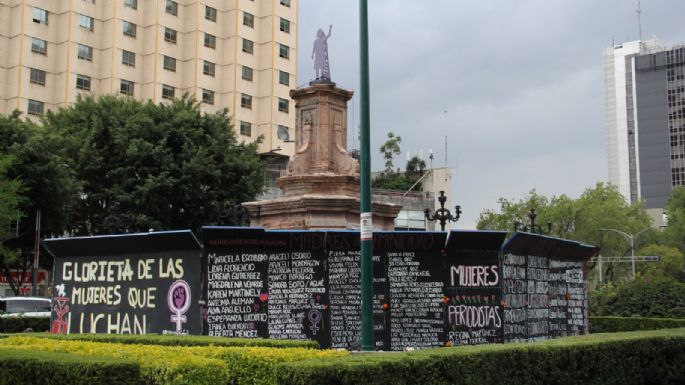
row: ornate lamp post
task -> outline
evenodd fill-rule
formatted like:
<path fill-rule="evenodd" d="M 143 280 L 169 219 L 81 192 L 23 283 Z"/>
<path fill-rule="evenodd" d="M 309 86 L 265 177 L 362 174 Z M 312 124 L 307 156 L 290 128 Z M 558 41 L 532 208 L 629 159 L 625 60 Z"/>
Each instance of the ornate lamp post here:
<path fill-rule="evenodd" d="M 543 235 L 547 235 L 551 232 L 552 224 L 551 222 L 547 222 L 547 227 L 546 231 L 544 230 L 537 224 L 535 222 L 537 215 L 534 208 L 531 208 L 528 216 L 530 223 L 526 225 L 518 221 L 514 222 L 514 231 L 520 231 L 524 232 L 535 233 Z"/>
<path fill-rule="evenodd" d="M 460 217 L 461 212 L 462 213 L 460 204 L 455 206 L 455 211 L 454 216 L 450 211 L 444 207 L 447 199 L 443 191 L 439 191 L 439 195 L 438 200 L 441 207 L 434 212 L 431 216 L 430 209 L 426 208 L 424 211 L 425 217 L 428 221 L 438 221 L 441 226 L 441 231 L 445 231 L 445 226 L 447 222 L 457 222 Z"/>

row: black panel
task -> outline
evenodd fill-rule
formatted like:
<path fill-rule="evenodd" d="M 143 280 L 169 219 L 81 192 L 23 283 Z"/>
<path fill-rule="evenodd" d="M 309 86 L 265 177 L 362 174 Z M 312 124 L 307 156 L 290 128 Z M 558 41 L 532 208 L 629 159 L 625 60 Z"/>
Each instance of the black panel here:
<path fill-rule="evenodd" d="M 141 234 L 115 236 L 48 240 L 44 242 L 55 257 L 54 272 L 54 303 L 52 317 L 52 333 L 105 333 L 128 334 L 163 333 L 186 334 L 200 334 L 202 329 L 202 317 L 199 302 L 201 294 L 200 280 L 202 276 L 199 245 L 190 231 Z"/>

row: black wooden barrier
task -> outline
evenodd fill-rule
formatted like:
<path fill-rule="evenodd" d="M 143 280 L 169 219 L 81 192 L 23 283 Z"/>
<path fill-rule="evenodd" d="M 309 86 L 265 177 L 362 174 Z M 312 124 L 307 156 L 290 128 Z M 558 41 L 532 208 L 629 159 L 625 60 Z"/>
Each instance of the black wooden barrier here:
<path fill-rule="evenodd" d="M 587 299 L 585 291 L 585 262 L 597 252 L 597 248 L 570 241 L 518 232 L 502 246 L 507 233 L 484 231 L 454 231 L 449 234 L 437 232 L 374 232 L 373 264 L 374 268 L 374 331 L 376 349 L 384 350 L 535 340 L 587 332 Z M 317 340 L 323 347 L 356 348 L 361 337 L 359 236 L 357 232 L 335 231 L 266 231 L 262 229 L 207 227 L 204 231 L 205 251 L 208 272 L 205 291 L 208 308 L 207 329 L 209 335 L 220 336 Z"/>
<path fill-rule="evenodd" d="M 202 334 L 202 317 L 200 305 L 201 265 L 201 246 L 191 231 L 174 231 L 153 233 L 75 238 L 49 239 L 43 242 L 44 247 L 54 256 L 54 279 L 51 329 L 52 333 L 102 333 L 125 334 L 166 333 L 183 334 Z"/>
<path fill-rule="evenodd" d="M 323 347 L 359 348 L 361 316 L 359 232 L 346 231 L 269 231 L 259 228 L 205 227 L 203 231 L 204 250 L 200 261 L 200 245 L 190 231 L 47 240 L 43 243 L 55 257 L 55 303 L 52 322 L 52 332 L 147 333 L 207 334 L 213 336 L 315 340 Z M 375 232 L 373 242 L 374 296 L 374 337 L 377 350 L 388 350 L 535 340 L 587 333 L 586 261 L 599 251 L 593 246 L 526 233 L 517 233 L 507 240 L 504 231 L 456 231 L 448 232 Z"/>

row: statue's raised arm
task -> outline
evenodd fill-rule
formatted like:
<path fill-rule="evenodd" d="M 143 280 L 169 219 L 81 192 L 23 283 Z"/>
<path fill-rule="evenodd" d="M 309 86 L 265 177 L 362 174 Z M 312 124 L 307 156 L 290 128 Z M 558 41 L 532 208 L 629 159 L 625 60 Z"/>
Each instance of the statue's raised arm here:
<path fill-rule="evenodd" d="M 314 68 L 316 76 L 316 80 L 324 80 L 329 81 L 331 80 L 328 53 L 327 40 L 331 35 L 332 29 L 332 25 L 330 25 L 328 35 L 325 34 L 322 29 L 318 29 L 317 33 L 317 37 L 313 45 L 312 57 L 314 60 Z"/>

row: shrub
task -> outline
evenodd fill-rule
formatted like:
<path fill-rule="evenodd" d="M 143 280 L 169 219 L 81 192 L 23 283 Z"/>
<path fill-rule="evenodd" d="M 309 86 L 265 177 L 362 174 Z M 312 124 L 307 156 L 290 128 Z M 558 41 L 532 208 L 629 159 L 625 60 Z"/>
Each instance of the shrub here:
<path fill-rule="evenodd" d="M 673 385 L 685 383 L 685 329 L 674 329 L 666 331 L 653 331 L 579 336 L 527 344 L 504 344 L 435 349 L 404 353 L 363 354 L 325 360 L 310 360 L 281 365 L 276 382 L 283 385 L 332 384 L 342 385 L 361 384 L 379 385 L 384 384 L 459 384 L 463 385 L 516 384 L 536 385 L 540 384 L 600 384 L 604 385 L 623 384 L 656 384 Z"/>
<path fill-rule="evenodd" d="M 139 365 L 131 361 L 101 357 L 86 357 L 69 354 L 38 351 L 24 351 L 0 349 L 0 385 L 39 384 L 62 385 L 103 385 L 107 384 L 130 385 L 141 384 Z"/>
<path fill-rule="evenodd" d="M 221 346 L 228 347 L 232 346 L 241 347 L 257 346 L 279 348 L 304 348 L 319 349 L 319 344 L 315 341 L 302 341 L 248 338 L 227 338 L 221 337 L 199 336 L 155 335 L 156 334 L 138 335 L 94 334 L 74 334 L 62 335 L 40 334 L 27 334 L 28 336 L 49 338 L 74 341 L 84 341 L 108 343 L 152 345 L 171 346 Z"/>
<path fill-rule="evenodd" d="M 632 317 L 609 317 L 596 316 L 594 317 L 589 317 L 590 333 L 603 333 L 648 330 L 652 330 L 672 328 L 681 328 L 685 327 L 685 319 L 654 318 Z"/>
<path fill-rule="evenodd" d="M 278 349 L 262 347 L 187 346 L 183 347 L 154 345 L 120 344 L 49 338 L 21 335 L 0 339 L 0 348 L 66 353 L 87 356 L 98 356 L 131 359 L 140 365 L 142 378 L 149 384 L 171 385 L 192 384 L 196 385 L 211 384 L 260 384 L 275 378 L 275 371 L 278 363 L 317 358 L 334 357 L 348 354 L 347 352 L 325 351 L 302 348 L 290 348 Z"/>
<path fill-rule="evenodd" d="M 24 332 L 29 329 L 35 332 L 42 332 L 49 331 L 50 327 L 50 318 L 44 317 L 4 317 L 0 319 L 0 333 L 13 333 Z"/>
<path fill-rule="evenodd" d="M 609 286 L 590 293 L 590 311 L 592 315 L 601 316 L 646 317 L 669 318 L 685 318 L 685 284 L 669 277 L 640 277 L 614 288 Z"/>

